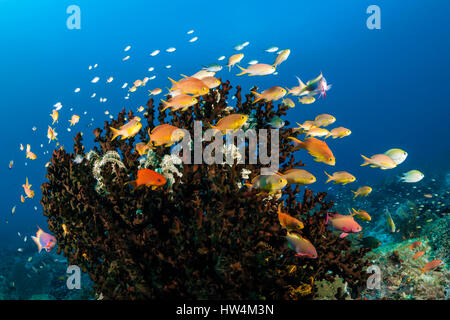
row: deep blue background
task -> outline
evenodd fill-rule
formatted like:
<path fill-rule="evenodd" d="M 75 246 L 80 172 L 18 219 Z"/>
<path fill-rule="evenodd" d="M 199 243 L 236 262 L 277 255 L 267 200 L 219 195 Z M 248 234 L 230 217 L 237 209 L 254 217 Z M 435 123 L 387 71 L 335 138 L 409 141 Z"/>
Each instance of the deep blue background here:
<path fill-rule="evenodd" d="M 2 165 L 0 239 L 4 245 L 17 245 L 19 238 L 15 235 L 18 231 L 29 236 L 36 231 L 36 224 L 45 225 L 40 204 L 40 184 L 45 181 L 45 164 L 49 159 L 55 143 L 49 145 L 46 136 L 47 125 L 51 123 L 49 115 L 54 104 L 60 100 L 64 105 L 56 128 L 59 140 L 68 150 L 73 146 L 72 137 L 77 130 L 67 132 L 68 119 L 74 112 L 82 117 L 76 129 L 83 131 L 87 141 L 92 140 L 91 128 L 86 127 L 91 117 L 95 117 L 95 126 L 102 126 L 107 117 L 103 112 L 108 110 L 115 114 L 124 107 L 134 109 L 147 102 L 146 89 L 169 86 L 167 75 L 178 79 L 180 73 L 193 74 L 205 64 L 217 62 L 218 56 L 234 54 L 233 46 L 248 40 L 251 44 L 242 51 L 245 55 L 243 66 L 253 59 L 272 64 L 275 56 L 262 51 L 272 45 L 291 49 L 290 58 L 279 67 L 277 76 L 255 77 L 236 77 L 237 67 L 230 73 L 225 69 L 216 75 L 248 88 L 254 84 L 263 89 L 276 85 L 291 87 L 297 84 L 295 74 L 305 81 L 316 76 L 322 71 L 333 87 L 325 99 L 310 105 L 298 105 L 287 114 L 291 123 L 313 120 L 318 113 L 331 113 L 337 118 L 336 126 L 345 126 L 352 130 L 352 135 L 343 139 L 327 140 L 337 159 L 336 167 L 317 164 L 302 150 L 298 154 L 320 181 L 314 185 L 314 190 L 323 190 L 324 171 L 348 170 L 359 179 L 349 190 L 361 184 L 373 184 L 390 175 L 398 175 L 411 169 L 420 169 L 426 176 L 433 171 L 447 171 L 450 156 L 449 121 L 450 26 L 447 18 L 450 11 L 450 0 L 380 1 L 192 1 L 31 1 L 0 0 L 1 67 L 0 92 L 2 111 Z M 396 169 L 383 171 L 359 166 L 362 162 L 360 154 L 370 155 L 383 152 L 395 146 L 409 152 L 408 160 Z M 122 84 L 154 74 L 158 77 L 128 100 L 123 99 L 126 89 L 121 89 Z M 375 3 L 381 7 L 381 30 L 369 30 L 366 26 L 366 7 Z M 66 7 L 76 3 L 81 9 L 81 30 L 69 30 L 66 26 Z M 22 204 L 19 199 L 27 175 L 36 193 L 35 198 Z M 19 150 L 19 143 L 30 144 L 38 159 L 25 161 L 25 153 Z M 162 50 L 158 56 L 150 58 L 149 53 L 156 49 Z M 95 85 L 89 82 L 96 75 L 102 79 Z M 200 38 L 195 44 L 187 42 L 193 35 Z M 104 85 L 108 76 L 114 76 L 113 84 Z M 173 53 L 165 53 L 165 49 L 172 46 L 178 49 Z M 108 103 L 99 103 L 98 97 L 108 97 Z M 9 160 L 15 160 L 14 169 L 8 170 Z M 88 65 L 100 64 L 97 69 L 89 71 Z M 16 214 L 11 217 L 11 208 L 17 204 Z M 128 45 L 133 47 L 127 54 L 122 50 Z M 131 60 L 121 62 L 126 55 L 131 55 Z M 76 87 L 82 88 L 79 94 L 72 93 Z M 154 72 L 146 71 L 151 66 L 156 67 Z M 94 92 L 98 94 L 94 100 L 89 97 Z M 169 71 L 163 67 L 169 64 L 173 66 Z M 194 35 L 185 33 L 194 28 Z"/>

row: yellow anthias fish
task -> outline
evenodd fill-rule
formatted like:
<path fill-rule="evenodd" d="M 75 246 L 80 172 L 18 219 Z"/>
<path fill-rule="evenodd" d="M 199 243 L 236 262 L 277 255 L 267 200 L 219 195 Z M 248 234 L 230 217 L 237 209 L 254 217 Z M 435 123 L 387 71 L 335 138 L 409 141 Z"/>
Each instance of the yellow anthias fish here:
<path fill-rule="evenodd" d="M 221 119 L 214 125 L 210 125 L 211 127 L 220 131 L 223 135 L 227 133 L 227 130 L 237 131 L 238 130 L 245 124 L 248 118 L 248 116 L 243 114 L 231 114 Z"/>
<path fill-rule="evenodd" d="M 303 142 L 293 137 L 286 138 L 293 141 L 295 146 L 294 150 L 304 149 L 308 151 L 310 155 L 314 157 L 314 161 L 323 163 L 334 166 L 335 164 L 335 158 L 332 152 L 324 141 L 312 137 L 306 138 Z"/>
<path fill-rule="evenodd" d="M 63 231 L 63 235 L 65 238 L 68 233 L 69 233 L 68 230 L 67 226 L 64 224 L 62 224 Z"/>
<path fill-rule="evenodd" d="M 26 193 L 27 198 L 33 198 L 35 194 L 33 190 L 31 190 L 32 185 L 28 183 L 28 178 L 26 178 L 26 183 L 21 186 L 24 188 L 25 195 Z"/>
<path fill-rule="evenodd" d="M 390 232 L 394 233 L 396 231 L 396 227 L 394 222 L 389 212 L 387 210 L 386 213 L 387 224 Z"/>
<path fill-rule="evenodd" d="M 273 66 L 276 67 L 286 60 L 290 54 L 290 49 L 284 49 L 286 50 L 281 50 L 278 55 Z"/>
<path fill-rule="evenodd" d="M 56 129 L 54 129 L 49 126 L 48 125 L 47 138 L 49 139 L 49 143 L 53 140 L 57 140 L 56 136 L 58 135 L 55 130 Z"/>
<path fill-rule="evenodd" d="M 331 133 L 326 129 L 317 127 L 315 128 L 311 128 L 313 129 L 308 130 L 305 137 L 311 136 L 316 137 L 320 137 L 327 136 Z"/>
<path fill-rule="evenodd" d="M 196 78 L 201 80 L 206 77 L 214 76 L 215 74 L 215 72 L 202 69 L 190 77 Z"/>
<path fill-rule="evenodd" d="M 397 166 L 395 162 L 388 156 L 384 154 L 377 154 L 375 155 L 374 155 L 370 158 L 368 158 L 363 155 L 360 156 L 366 161 L 360 166 L 370 165 L 370 167 L 378 167 L 383 170 L 395 168 Z"/>
<path fill-rule="evenodd" d="M 299 77 L 296 77 L 298 81 L 299 85 L 290 89 L 288 89 L 288 94 L 291 94 L 295 96 L 298 96 L 302 94 L 304 90 L 307 86 L 303 83 Z"/>
<path fill-rule="evenodd" d="M 344 185 L 354 182 L 356 179 L 353 175 L 345 171 L 341 171 L 333 173 L 333 175 L 329 175 L 326 171 L 325 174 L 329 177 L 328 180 L 324 183 L 327 183 L 331 181 L 334 181 L 334 184 L 342 183 L 340 184 Z"/>
<path fill-rule="evenodd" d="M 349 129 L 342 127 L 338 127 L 333 129 L 332 129 L 328 135 L 324 138 L 327 138 L 331 136 L 334 138 L 332 139 L 341 138 L 351 135 L 351 131 Z"/>
<path fill-rule="evenodd" d="M 169 79 L 172 83 L 173 85 L 170 91 L 176 90 L 180 90 L 181 92 L 182 93 L 187 94 L 191 94 L 195 96 L 197 96 L 206 95 L 209 91 L 209 89 L 207 85 L 201 80 L 197 78 L 193 77 L 188 77 L 182 79 L 178 82 L 170 78 Z"/>
<path fill-rule="evenodd" d="M 79 122 L 80 117 L 79 116 L 74 114 L 69 121 L 70 122 L 70 126 L 72 126 Z"/>
<path fill-rule="evenodd" d="M 279 173 L 275 173 L 268 175 L 259 175 L 252 179 L 250 184 L 246 183 L 245 185 L 251 188 L 255 188 L 267 193 L 272 194 L 284 188 L 287 184 L 287 180 Z"/>
<path fill-rule="evenodd" d="M 398 165 L 404 162 L 408 155 L 409 154 L 405 151 L 401 149 L 391 149 L 384 153 L 384 154 L 388 156 Z"/>
<path fill-rule="evenodd" d="M 159 88 L 156 88 L 152 90 L 147 90 L 151 93 L 148 95 L 157 95 L 161 93 L 163 91 Z"/>
<path fill-rule="evenodd" d="M 244 55 L 243 53 L 241 53 L 233 55 L 229 58 L 228 63 L 229 71 L 231 71 L 231 69 L 234 65 L 238 63 L 243 59 Z"/>
<path fill-rule="evenodd" d="M 168 124 L 162 124 L 152 129 L 154 130 L 148 132 L 150 138 L 148 144 L 152 148 L 159 146 L 169 147 L 183 138 L 185 134 L 185 132 L 179 128 L 175 126 Z"/>
<path fill-rule="evenodd" d="M 26 149 L 26 158 L 28 158 L 32 160 L 34 160 L 38 157 L 32 152 L 31 151 L 31 147 L 28 143 Z"/>
<path fill-rule="evenodd" d="M 301 130 L 308 131 L 314 128 L 316 128 L 314 121 L 306 121 L 302 124 L 297 123 L 297 125 L 300 127 L 295 129 Z"/>
<path fill-rule="evenodd" d="M 198 103 L 198 99 L 194 97 L 186 94 L 181 94 L 174 97 L 173 97 L 167 101 L 161 100 L 164 105 L 163 109 L 160 110 L 163 111 L 170 107 L 172 111 L 174 111 L 180 109 L 183 111 L 187 110 L 190 107 Z"/>
<path fill-rule="evenodd" d="M 218 79 L 212 76 L 208 76 L 210 77 L 205 77 L 201 79 L 208 87 L 209 89 L 213 89 L 217 87 L 221 84 L 221 81 Z"/>
<path fill-rule="evenodd" d="M 59 114 L 57 110 L 55 109 L 53 109 L 52 111 L 52 115 L 51 113 L 50 115 L 53 120 L 52 125 L 56 122 L 58 122 Z"/>
<path fill-rule="evenodd" d="M 258 76 L 268 75 L 274 73 L 276 69 L 275 67 L 267 64 L 254 64 L 247 68 L 248 69 L 243 68 L 238 65 L 237 66 L 243 71 L 240 73 L 236 75 L 238 76 L 246 74 L 250 76 L 255 76 L 260 75 Z"/>
<path fill-rule="evenodd" d="M 349 211 L 352 216 L 355 216 L 364 221 L 371 221 L 371 216 L 365 211 L 361 209 L 360 210 L 356 210 L 353 208 L 352 207 L 353 213 L 352 213 L 349 208 Z"/>
<path fill-rule="evenodd" d="M 354 199 L 359 196 L 366 196 L 366 197 L 372 192 L 372 188 L 368 186 L 362 186 L 357 189 L 357 191 L 351 191 L 355 194 L 353 198 Z"/>
<path fill-rule="evenodd" d="M 263 91 L 261 94 L 254 91 L 251 92 L 258 97 L 253 103 L 256 103 L 261 100 L 270 101 L 274 101 L 278 100 L 282 98 L 286 95 L 286 91 L 284 88 L 275 86 Z"/>
<path fill-rule="evenodd" d="M 298 99 L 300 103 L 305 104 L 311 104 L 315 102 L 316 101 L 315 97 L 311 96 L 303 96 L 303 97 Z"/>
<path fill-rule="evenodd" d="M 285 98 L 281 101 L 290 108 L 294 108 L 295 107 L 295 103 L 291 100 L 293 99 L 287 98 Z"/>
<path fill-rule="evenodd" d="M 336 118 L 331 115 L 327 114 L 320 114 L 315 118 L 314 122 L 317 127 L 325 127 L 335 122 L 336 120 Z"/>
<path fill-rule="evenodd" d="M 304 185 L 311 184 L 315 182 L 316 182 L 316 177 L 307 171 L 303 169 L 294 169 L 296 168 L 285 171 L 282 175 L 286 179 L 288 184 L 295 184 Z"/>
<path fill-rule="evenodd" d="M 111 141 L 118 137 L 118 136 L 122 136 L 121 139 L 122 140 L 132 137 L 133 137 L 139 132 L 142 127 L 142 125 L 140 122 L 141 119 L 139 117 L 135 117 L 132 119 L 126 124 L 122 126 L 118 129 L 111 127 L 110 128 L 113 134 Z"/>

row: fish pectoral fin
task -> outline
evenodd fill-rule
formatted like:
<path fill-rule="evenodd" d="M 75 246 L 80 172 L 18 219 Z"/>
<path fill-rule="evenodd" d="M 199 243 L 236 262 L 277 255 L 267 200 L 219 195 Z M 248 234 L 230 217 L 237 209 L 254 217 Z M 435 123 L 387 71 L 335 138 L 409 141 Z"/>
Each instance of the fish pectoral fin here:
<path fill-rule="evenodd" d="M 350 234 L 344 232 L 340 234 L 342 235 L 339 236 L 340 239 L 341 237 L 341 239 L 346 237 Z"/>

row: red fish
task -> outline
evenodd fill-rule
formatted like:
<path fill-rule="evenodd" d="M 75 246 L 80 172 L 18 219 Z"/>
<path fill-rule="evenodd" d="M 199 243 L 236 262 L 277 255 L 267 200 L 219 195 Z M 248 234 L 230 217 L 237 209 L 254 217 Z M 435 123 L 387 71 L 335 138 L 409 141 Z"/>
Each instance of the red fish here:
<path fill-rule="evenodd" d="M 137 179 L 133 181 L 128 182 L 125 184 L 129 183 L 135 188 L 137 188 L 144 185 L 148 187 L 151 187 L 153 190 L 160 186 L 161 186 L 165 185 L 166 181 L 165 177 L 162 175 L 152 170 L 148 169 L 139 169 L 137 173 Z"/>
<path fill-rule="evenodd" d="M 422 271 L 422 273 L 433 270 L 437 268 L 443 264 L 443 261 L 441 260 L 433 260 L 429 262 L 421 269 Z"/>
<path fill-rule="evenodd" d="M 420 251 L 418 252 L 414 255 L 412 259 L 415 260 L 421 257 L 425 254 L 425 251 Z"/>
<path fill-rule="evenodd" d="M 420 246 L 422 243 L 422 241 L 416 241 L 412 243 L 410 243 L 412 244 L 408 247 L 412 250 L 416 248 L 420 247 Z"/>

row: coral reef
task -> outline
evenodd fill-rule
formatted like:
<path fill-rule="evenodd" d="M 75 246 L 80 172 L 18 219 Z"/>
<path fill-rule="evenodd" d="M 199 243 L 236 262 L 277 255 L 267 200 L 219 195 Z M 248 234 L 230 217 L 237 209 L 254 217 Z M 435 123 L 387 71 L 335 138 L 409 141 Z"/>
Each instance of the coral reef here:
<path fill-rule="evenodd" d="M 367 299 L 422 300 L 428 300 L 445 299 L 446 291 L 450 284 L 450 271 L 444 265 L 435 270 L 424 273 L 420 270 L 429 261 L 435 259 L 439 259 L 431 249 L 429 241 L 423 238 L 416 238 L 394 244 L 386 245 L 373 250 L 366 257 L 371 260 L 372 264 L 379 266 L 381 270 L 381 278 L 380 289 L 365 289 L 364 294 Z M 414 253 L 425 250 L 425 254 L 415 260 L 413 259 Z M 411 244 L 416 241 L 423 242 L 416 248 L 412 249 Z"/>
<path fill-rule="evenodd" d="M 70 264 L 77 265 L 93 279 L 95 293 L 105 299 L 149 299 L 153 298 L 222 299 L 311 299 L 318 295 L 317 282 L 325 280 L 331 283 L 338 277 L 346 283 L 352 296 L 356 298 L 365 287 L 367 262 L 362 258 L 370 249 L 352 249 L 350 239 L 340 239 L 325 226 L 326 213 L 332 208 L 333 202 L 325 202 L 326 193 L 315 194 L 307 188 L 301 197 L 299 185 L 284 188 L 281 195 L 270 197 L 243 186 L 244 178 L 252 178 L 259 174 L 262 164 L 191 164 L 183 163 L 169 154 L 169 148 L 157 147 L 142 158 L 134 148 L 136 140 L 146 141 L 146 133 L 160 123 L 168 123 L 187 130 L 194 136 L 193 120 L 211 123 L 230 113 L 242 113 L 250 116 L 247 128 L 269 129 L 269 121 L 275 116 L 284 117 L 289 107 L 281 103 L 276 108 L 270 101 L 253 104 L 254 94 L 247 94 L 244 102 L 240 87 L 236 87 L 236 107 L 228 106 L 226 100 L 232 87 L 228 81 L 202 98 L 194 107 L 181 113 L 164 111 L 155 116 L 156 108 L 150 98 L 144 116 L 147 123 L 135 138 L 111 141 L 111 127 L 117 128 L 134 116 L 132 112 L 121 111 L 117 118 L 94 130 L 96 146 L 86 156 L 80 133 L 76 135 L 73 154 L 60 149 L 54 151 L 46 176 L 48 181 L 41 186 L 44 214 L 48 219 L 48 227 L 58 240 L 58 252 L 66 256 Z M 318 253 L 318 259 L 297 258 L 294 251 L 286 247 L 286 232 L 278 223 L 277 208 L 281 202 L 283 211 L 303 221 L 306 226 L 299 233 L 312 242 Z M 165 174 L 169 182 L 165 187 L 154 190 L 143 188 L 132 190 L 123 184 L 133 179 L 138 169 L 146 167 Z M 290 128 L 281 128 L 280 133 L 280 171 L 303 166 L 302 162 L 296 162 L 287 137 L 299 135 Z M 73 161 L 76 155 L 84 156 L 84 161 L 78 164 Z M 229 149 L 236 161 L 236 150 Z M 64 234 L 63 225 L 67 226 L 68 234 Z M 338 298 L 345 298 L 341 291 Z"/>

